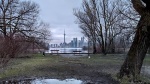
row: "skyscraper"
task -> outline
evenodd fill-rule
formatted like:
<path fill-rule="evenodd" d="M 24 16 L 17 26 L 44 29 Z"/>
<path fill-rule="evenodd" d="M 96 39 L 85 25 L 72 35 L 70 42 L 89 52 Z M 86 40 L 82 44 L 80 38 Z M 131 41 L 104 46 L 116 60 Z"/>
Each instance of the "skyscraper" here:
<path fill-rule="evenodd" d="M 84 37 L 81 37 L 81 47 L 85 46 L 84 45 Z"/>
<path fill-rule="evenodd" d="M 77 38 L 73 38 L 73 47 L 76 48 L 77 48 Z"/>

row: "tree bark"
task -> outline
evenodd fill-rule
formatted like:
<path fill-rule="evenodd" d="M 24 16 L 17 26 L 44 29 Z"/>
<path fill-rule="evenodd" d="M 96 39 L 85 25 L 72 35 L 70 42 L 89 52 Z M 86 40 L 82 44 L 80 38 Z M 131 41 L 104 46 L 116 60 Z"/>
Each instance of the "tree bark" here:
<path fill-rule="evenodd" d="M 148 49 L 150 45 L 150 14 L 148 11 L 144 13 L 141 17 L 139 22 L 137 26 L 136 34 L 134 38 L 134 40 L 132 44 L 125 60 L 120 70 L 119 77 L 120 78 L 121 78 L 126 75 L 129 77 L 132 76 L 133 78 L 133 80 L 137 81 L 137 80 L 140 75 L 140 73 L 143 62 L 144 59 Z"/>
<path fill-rule="evenodd" d="M 96 54 L 97 53 L 96 44 L 94 42 L 93 47 L 93 54 Z"/>

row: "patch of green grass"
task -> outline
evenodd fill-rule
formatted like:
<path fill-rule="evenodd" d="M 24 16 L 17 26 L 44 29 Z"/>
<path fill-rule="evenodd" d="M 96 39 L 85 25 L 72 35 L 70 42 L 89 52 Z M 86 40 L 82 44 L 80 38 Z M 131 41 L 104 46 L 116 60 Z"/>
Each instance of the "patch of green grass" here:
<path fill-rule="evenodd" d="M 91 55 L 89 60 L 89 58 L 81 58 L 80 61 L 87 64 L 92 65 L 121 65 L 119 64 L 123 63 L 124 59 L 122 59 L 122 57 L 113 56 L 109 55 L 103 56 L 105 55 Z"/>
<path fill-rule="evenodd" d="M 150 67 L 150 54 L 147 54 L 144 60 L 143 65 L 149 65 Z"/>
<path fill-rule="evenodd" d="M 51 64 L 56 63 L 57 57 L 49 57 L 51 56 L 47 57 L 49 56 L 46 57 L 38 56 L 34 56 L 30 58 L 17 58 L 12 60 L 14 61 L 11 61 L 8 65 L 8 67 L 3 68 L 7 70 L 4 70 L 4 71 L 0 73 L 0 78 L 5 78 L 13 76 L 26 75 L 34 75 L 35 72 L 33 71 L 35 71 L 37 67 L 47 65 L 53 65 Z"/>

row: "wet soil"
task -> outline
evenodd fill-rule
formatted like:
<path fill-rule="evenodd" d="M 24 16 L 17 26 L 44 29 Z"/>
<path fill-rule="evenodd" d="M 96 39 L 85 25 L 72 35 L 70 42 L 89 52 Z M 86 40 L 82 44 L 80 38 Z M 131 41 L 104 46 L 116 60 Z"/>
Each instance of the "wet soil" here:
<path fill-rule="evenodd" d="M 100 68 L 102 66 L 97 67 L 96 65 L 95 67 L 86 65 L 84 64 L 74 64 L 70 63 L 66 65 L 61 64 L 63 65 L 59 66 L 51 67 L 38 67 L 40 68 L 37 68 L 43 72 L 47 72 L 42 74 L 46 74 L 40 77 L 36 76 L 36 78 L 34 77 L 29 78 L 23 77 L 16 77 L 9 79 L 11 78 L 8 78 L 4 80 L 3 81 L 3 82 L 7 80 L 8 82 L 8 79 L 10 83 L 16 83 L 22 81 L 31 81 L 38 78 L 51 79 L 57 79 L 64 80 L 70 78 L 70 79 L 73 78 L 80 80 L 81 80 L 85 83 L 82 84 L 119 84 L 119 82 L 113 79 L 110 74 L 109 74 L 102 72 Z M 46 73 L 48 72 L 51 74 Z M 5 84 L 7 84 L 6 82 Z"/>
<path fill-rule="evenodd" d="M 61 66 L 50 67 L 48 68 L 40 68 L 38 69 L 46 72 L 49 71 L 52 73 L 54 72 L 56 75 L 56 73 L 58 74 L 55 78 L 53 75 L 53 78 L 61 79 L 74 78 L 84 81 L 86 81 L 93 84 L 119 84 L 119 82 L 114 80 L 115 79 L 112 79 L 111 75 L 106 73 L 102 72 L 100 68 L 102 66 L 91 66 L 79 63 L 75 64 L 73 63 L 69 63 L 64 65 L 63 63 Z"/>
<path fill-rule="evenodd" d="M 18 82 L 21 81 L 26 81 L 26 79 L 28 79 L 32 80 L 37 78 L 41 78 L 58 79 L 63 80 L 67 79 L 71 79 L 72 78 L 84 81 L 84 84 L 119 84 L 119 82 L 113 79 L 110 74 L 103 72 L 103 70 L 105 67 L 106 66 L 98 65 L 94 65 L 90 66 L 92 65 L 82 63 L 78 60 L 72 59 L 74 60 L 70 60 L 64 61 L 66 60 L 61 60 L 60 59 L 59 64 L 58 64 L 51 66 L 47 65 L 37 66 L 34 70 L 35 72 L 39 72 L 34 75 L 33 76 L 32 72 L 30 76 L 29 74 L 27 75 L 16 76 L 12 77 L 3 79 L 0 81 L 4 80 L 3 81 L 9 80 L 13 82 L 11 83 L 18 81 Z M 115 66 L 118 67 L 120 66 Z"/>
<path fill-rule="evenodd" d="M 50 57 L 34 58 L 29 58 L 23 61 L 23 59 L 19 59 L 19 62 L 16 62 L 13 64 L 17 65 L 17 67 L 15 66 L 7 69 L 13 69 L 11 70 L 17 69 L 18 66 L 21 67 L 23 66 L 26 67 L 26 68 L 22 70 L 21 69 L 17 70 L 21 72 L 19 73 L 18 71 L 18 73 L 14 75 L 15 74 L 2 78 L 0 78 L 0 81 L 13 80 L 17 81 L 32 80 L 41 78 L 50 79 L 58 79 L 62 80 L 69 79 L 75 79 L 84 81 L 84 83 L 82 84 L 120 84 L 120 82 L 112 78 L 118 72 L 123 61 L 124 60 L 123 57 L 119 56 L 113 56 L 98 57 L 100 56 L 91 57 L 89 60 L 88 57 L 80 58 L 79 57 L 75 58 L 57 57 L 58 56 L 52 57 L 48 56 Z M 23 84 L 27 84 L 29 83 L 25 83 Z M 19 64 L 22 63 L 24 64 Z M 11 64 L 10 66 L 12 66 Z M 6 74 L 7 76 L 7 73 Z"/>

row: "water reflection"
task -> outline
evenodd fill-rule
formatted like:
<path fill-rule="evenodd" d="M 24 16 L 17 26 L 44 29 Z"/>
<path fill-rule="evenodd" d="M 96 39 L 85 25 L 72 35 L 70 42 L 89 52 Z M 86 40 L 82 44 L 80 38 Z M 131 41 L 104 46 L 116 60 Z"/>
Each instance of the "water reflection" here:
<path fill-rule="evenodd" d="M 74 51 L 82 51 L 82 53 L 87 53 L 89 51 L 85 50 L 81 49 L 83 48 L 51 48 L 47 51 L 45 52 L 47 53 L 51 53 L 51 50 L 59 50 L 59 53 L 72 53 Z"/>
<path fill-rule="evenodd" d="M 26 79 L 24 80 L 16 80 L 4 81 L 0 82 L 0 84 L 83 84 L 83 81 L 75 79 L 68 79 L 64 80 L 52 79 Z"/>
<path fill-rule="evenodd" d="M 31 84 L 82 84 L 82 81 L 81 80 L 71 79 L 62 80 L 54 79 L 39 79 L 41 80 L 37 79 L 33 81 L 32 80 Z"/>

